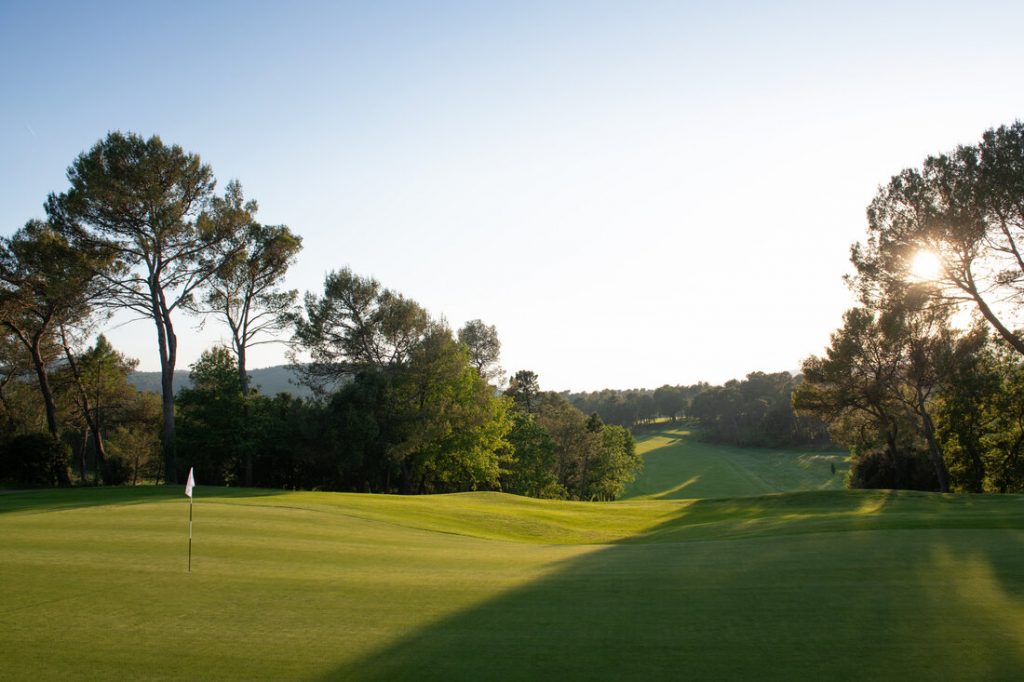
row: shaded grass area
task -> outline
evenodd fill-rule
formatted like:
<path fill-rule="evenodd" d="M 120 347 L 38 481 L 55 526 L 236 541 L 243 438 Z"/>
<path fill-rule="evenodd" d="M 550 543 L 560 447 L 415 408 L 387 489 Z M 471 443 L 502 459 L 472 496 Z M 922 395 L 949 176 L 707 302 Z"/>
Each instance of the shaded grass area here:
<path fill-rule="evenodd" d="M 930 531 L 888 531 L 820 537 L 799 536 L 731 542 L 632 545 L 606 548 L 564 563 L 557 572 L 420 630 L 358 661 L 337 667 L 320 678 L 368 680 L 443 679 L 760 679 L 1016 679 L 1024 659 L 1019 565 L 1020 538 L 1006 545 L 999 533 L 984 531 L 967 536 Z"/>
<path fill-rule="evenodd" d="M 184 484 L 173 486 L 151 486 L 147 485 L 115 487 L 81 487 L 62 489 L 9 490 L 0 492 L 0 514 L 19 511 L 40 512 L 78 509 L 93 506 L 128 505 L 183 497 Z M 270 490 L 217 488 L 217 496 L 231 498 L 249 498 L 284 494 L 282 490 Z"/>
<path fill-rule="evenodd" d="M 187 503 L 180 490 L 155 488 L 139 493 L 111 490 L 56 491 L 27 502 L 15 494 L 0 496 L 0 539 L 0 643 L 6 671 L 21 679 L 632 679 L 1015 679 L 1024 659 L 1024 498 L 885 492 L 817 492 L 708 500 L 648 500 L 610 504 L 554 503 L 491 493 L 409 498 L 197 488 L 194 571 L 185 573 Z"/>
<path fill-rule="evenodd" d="M 735 447 L 702 442 L 684 425 L 666 424 L 646 431 L 637 437 L 637 449 L 644 459 L 644 468 L 635 481 L 627 487 L 622 499 L 674 499 L 728 497 L 808 490 L 841 490 L 848 466 L 846 453 Z"/>

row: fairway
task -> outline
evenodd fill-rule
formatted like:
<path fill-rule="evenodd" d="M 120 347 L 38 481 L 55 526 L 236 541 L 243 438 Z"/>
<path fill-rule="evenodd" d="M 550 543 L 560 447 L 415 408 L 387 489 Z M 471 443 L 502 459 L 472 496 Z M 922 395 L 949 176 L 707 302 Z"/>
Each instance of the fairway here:
<path fill-rule="evenodd" d="M 622 499 L 680 499 L 746 496 L 810 490 L 841 490 L 848 466 L 846 453 L 740 447 L 702 442 L 685 426 L 666 424 L 637 435 L 637 450 L 644 458 L 644 467 L 634 482 L 627 486 Z"/>
<path fill-rule="evenodd" d="M 187 503 L 178 489 L 122 487 L 0 494 L 0 647 L 4 679 L 304 679 L 384 680 L 403 679 L 1014 679 L 1024 663 L 1024 498 L 881 492 L 815 492 L 710 500 L 642 500 L 602 504 L 539 501 L 494 493 L 409 497 L 197 488 L 193 573 L 185 572 Z"/>

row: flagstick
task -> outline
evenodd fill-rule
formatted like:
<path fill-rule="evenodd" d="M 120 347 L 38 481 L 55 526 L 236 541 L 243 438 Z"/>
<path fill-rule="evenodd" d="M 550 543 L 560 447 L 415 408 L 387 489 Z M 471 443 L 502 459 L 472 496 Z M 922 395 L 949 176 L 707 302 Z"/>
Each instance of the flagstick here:
<path fill-rule="evenodd" d="M 193 493 L 195 485 L 194 474 L 194 469 L 190 467 L 187 481 L 185 487 L 185 493 L 189 498 L 189 534 L 188 557 L 188 573 L 191 573 L 192 534 Z"/>
<path fill-rule="evenodd" d="M 192 498 L 190 495 L 189 502 L 189 532 L 188 555 L 188 572 L 191 573 L 191 564 L 192 542 Z"/>

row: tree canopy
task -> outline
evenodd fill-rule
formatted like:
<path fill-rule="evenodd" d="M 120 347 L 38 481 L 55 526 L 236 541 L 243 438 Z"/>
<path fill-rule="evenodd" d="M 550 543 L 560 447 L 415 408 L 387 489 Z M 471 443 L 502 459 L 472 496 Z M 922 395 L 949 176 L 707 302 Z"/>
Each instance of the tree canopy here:
<path fill-rule="evenodd" d="M 166 146 L 157 135 L 147 139 L 132 133 L 113 132 L 77 158 L 68 169 L 69 190 L 49 196 L 46 207 L 50 219 L 77 245 L 101 250 L 116 259 L 116 267 L 96 272 L 108 286 L 107 306 L 130 309 L 154 321 L 162 375 L 163 424 L 162 439 L 165 456 L 165 475 L 168 481 L 177 481 L 173 373 L 177 361 L 178 341 L 174 324 L 174 311 L 189 304 L 227 257 L 231 236 L 248 220 L 246 207 L 236 205 L 241 193 L 231 184 L 224 198 L 216 201 L 214 176 L 210 167 L 202 163 L 198 155 L 186 152 L 177 145 Z"/>
<path fill-rule="evenodd" d="M 413 351 L 424 339 L 431 325 L 427 312 L 415 302 L 381 285 L 376 279 L 356 275 L 348 267 L 326 275 L 323 295 L 307 293 L 304 300 L 304 308 L 295 318 L 294 344 L 309 355 L 311 362 L 299 364 L 311 382 L 321 387 L 365 368 L 389 369 L 405 364 Z"/>
<path fill-rule="evenodd" d="M 950 153 L 927 157 L 920 168 L 905 169 L 881 188 L 868 209 L 868 238 L 850 249 L 855 273 L 847 280 L 861 304 L 847 312 L 824 357 L 811 356 L 803 364 L 806 381 L 796 389 L 793 400 L 798 412 L 822 417 L 836 440 L 854 448 L 851 485 L 866 487 L 920 487 L 939 490 L 1020 490 L 1021 423 L 1014 420 L 1014 401 L 1024 356 L 1024 342 L 1018 329 L 1024 282 L 1024 244 L 1024 124 L 1018 122 L 986 131 L 978 144 L 960 146 Z M 973 312 L 976 325 L 965 329 L 960 312 Z M 935 268 L 920 267 L 930 261 Z"/>
<path fill-rule="evenodd" d="M 240 184 L 230 183 L 225 198 L 213 200 L 214 209 L 222 223 L 235 224 L 227 251 L 228 255 L 214 271 L 202 296 L 192 307 L 198 313 L 212 316 L 226 324 L 230 333 L 230 342 L 237 361 L 237 372 L 244 392 L 248 392 L 247 350 L 255 345 L 283 342 L 275 336 L 290 329 L 291 317 L 298 295 L 298 290 L 282 290 L 280 285 L 289 268 L 293 265 L 302 246 L 302 239 L 284 225 L 269 226 L 255 222 L 256 201 L 244 202 Z"/>
<path fill-rule="evenodd" d="M 0 324 L 26 351 L 34 369 L 46 410 L 47 424 L 51 437 L 58 437 L 57 411 L 49 376 L 49 367 L 56 359 L 62 346 L 60 339 L 88 322 L 102 291 L 97 273 L 110 266 L 110 259 L 103 250 L 90 245 L 76 245 L 46 222 L 31 221 L 11 237 L 0 240 Z M 68 346 L 63 343 L 67 357 L 72 360 Z"/>
<path fill-rule="evenodd" d="M 851 259 L 857 271 L 852 283 L 866 303 L 895 295 L 917 280 L 927 280 L 933 306 L 949 307 L 967 306 L 978 313 L 1011 348 L 1024 355 L 1024 339 L 1017 330 L 1019 306 L 1024 300 L 1024 125 L 1018 122 L 985 131 L 979 144 L 960 146 L 948 153 L 927 157 L 919 168 L 905 169 L 882 187 L 868 208 L 868 238 L 852 247 Z M 923 252 L 935 258 L 938 266 L 935 273 L 915 273 L 914 264 Z"/>

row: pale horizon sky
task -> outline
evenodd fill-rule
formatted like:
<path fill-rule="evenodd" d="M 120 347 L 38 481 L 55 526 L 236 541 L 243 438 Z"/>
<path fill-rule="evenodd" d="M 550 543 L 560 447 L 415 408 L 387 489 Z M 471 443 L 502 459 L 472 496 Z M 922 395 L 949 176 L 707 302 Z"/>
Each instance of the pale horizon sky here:
<path fill-rule="evenodd" d="M 556 2 L 478 3 L 70 3 L 6 2 L 0 5 L 0 150 L 0 235 L 8 236 L 30 219 L 42 217 L 46 194 L 66 190 L 66 166 L 113 129 L 155 135 L 200 155 L 223 185 L 235 177 L 260 205 L 260 222 L 290 225 L 306 246 L 287 281 L 289 287 L 320 292 L 326 272 L 346 266 L 416 300 L 456 328 L 478 317 L 498 328 L 506 371 L 536 370 L 545 390 L 587 390 L 725 381 L 755 371 L 795 370 L 806 355 L 821 353 L 852 299 L 842 284 L 850 244 L 864 236 L 866 207 L 879 186 L 900 170 L 1022 117 L 1024 45 L 1018 38 L 1024 10 L 1020 3 L 865 2 L 838 9 L 819 3 Z M 107 331 L 108 339 L 150 371 L 159 368 L 152 323 L 141 321 Z M 180 370 L 226 334 L 211 321 L 200 335 L 194 319 L 179 315 Z M 283 363 L 283 348 L 263 347 L 250 354 L 252 368 Z"/>

